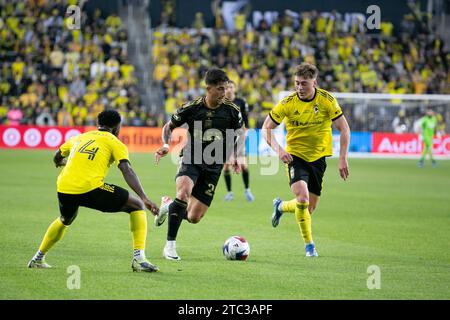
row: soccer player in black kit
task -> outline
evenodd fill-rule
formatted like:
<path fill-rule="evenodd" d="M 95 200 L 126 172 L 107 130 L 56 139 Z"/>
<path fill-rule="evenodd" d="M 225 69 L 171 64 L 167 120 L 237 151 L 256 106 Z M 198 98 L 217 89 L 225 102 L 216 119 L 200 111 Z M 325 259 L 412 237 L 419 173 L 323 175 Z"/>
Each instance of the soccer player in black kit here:
<path fill-rule="evenodd" d="M 244 124 L 247 129 L 249 127 L 248 122 L 248 114 L 249 108 L 247 103 L 244 99 L 237 97 L 235 92 L 236 88 L 234 82 L 230 80 L 228 83 L 225 93 L 225 97 L 240 107 L 241 112 Z M 245 143 L 244 147 L 240 149 L 241 153 L 236 155 L 241 158 L 241 171 L 245 189 L 244 193 L 246 198 L 248 202 L 254 202 L 254 197 L 249 187 L 249 171 L 247 163 L 245 161 Z M 230 159 L 230 161 L 225 164 L 223 169 L 225 182 L 226 183 L 227 193 L 225 197 L 225 201 L 232 201 L 234 197 L 231 186 L 231 172 L 230 168 L 234 160 L 235 159 Z"/>
<path fill-rule="evenodd" d="M 160 226 L 168 218 L 168 224 L 167 241 L 163 251 L 163 256 L 169 260 L 181 260 L 176 251 L 176 239 L 179 228 L 183 219 L 187 220 L 191 223 L 198 223 L 206 213 L 214 197 L 214 192 L 224 165 L 230 158 L 234 158 L 233 166 L 237 174 L 241 167 L 237 155 L 245 142 L 245 132 L 240 108 L 232 102 L 225 98 L 225 90 L 229 80 L 225 72 L 219 69 L 210 69 L 205 74 L 206 95 L 189 102 L 179 108 L 168 123 L 164 125 L 162 134 L 163 146 L 156 151 L 155 158 L 157 164 L 163 156 L 168 155 L 171 132 L 177 127 L 184 125 L 188 127 L 188 141 L 182 152 L 181 162 L 176 177 L 176 197 L 173 201 L 168 197 L 163 197 L 159 214 L 155 219 L 155 225 Z"/>

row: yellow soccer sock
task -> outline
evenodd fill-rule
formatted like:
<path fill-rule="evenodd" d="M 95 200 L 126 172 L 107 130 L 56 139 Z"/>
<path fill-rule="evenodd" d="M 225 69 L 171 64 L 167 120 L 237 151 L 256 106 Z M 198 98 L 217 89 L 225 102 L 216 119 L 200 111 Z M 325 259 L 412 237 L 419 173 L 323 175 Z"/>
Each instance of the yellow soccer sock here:
<path fill-rule="evenodd" d="M 281 209 L 283 213 L 289 212 L 294 213 L 296 208 L 297 201 L 295 198 L 289 201 L 282 201 L 281 204 Z"/>
<path fill-rule="evenodd" d="M 54 220 L 47 230 L 47 231 L 43 239 L 39 248 L 40 251 L 45 254 L 52 248 L 55 243 L 59 241 L 63 237 L 65 232 L 68 227 L 62 223 L 59 217 L 55 220 Z"/>
<path fill-rule="evenodd" d="M 137 210 L 139 211 L 134 211 L 130 213 L 130 229 L 133 235 L 133 250 L 145 250 L 146 237 L 147 233 L 147 219 L 146 214 L 144 210 Z"/>
<path fill-rule="evenodd" d="M 311 219 L 311 217 L 308 209 L 309 203 L 307 202 L 297 202 L 295 212 L 295 216 L 305 243 L 306 244 L 311 243 L 312 241 Z"/>

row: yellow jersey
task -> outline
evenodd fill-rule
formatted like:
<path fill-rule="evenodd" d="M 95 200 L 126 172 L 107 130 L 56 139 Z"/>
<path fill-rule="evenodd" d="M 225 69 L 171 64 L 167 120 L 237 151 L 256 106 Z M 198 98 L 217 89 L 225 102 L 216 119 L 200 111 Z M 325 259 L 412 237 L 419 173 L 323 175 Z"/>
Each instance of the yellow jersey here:
<path fill-rule="evenodd" d="M 122 160 L 128 160 L 128 149 L 117 137 L 110 133 L 105 131 L 91 131 L 80 135 L 73 137 L 64 143 L 60 148 L 62 156 L 67 157 L 67 163 L 59 175 L 57 181 L 57 191 L 61 193 L 72 194 L 80 194 L 88 192 L 101 186 L 104 184 L 104 179 L 107 174 L 110 165 L 115 162 L 118 164 Z"/>
<path fill-rule="evenodd" d="M 286 151 L 290 154 L 297 156 L 308 162 L 313 162 L 323 157 L 332 155 L 332 121 L 342 116 L 342 111 L 336 99 L 329 93 L 322 89 L 316 88 L 314 97 L 308 101 L 301 100 L 296 92 L 292 93 L 281 101 L 270 111 L 269 115 L 274 122 L 278 124 L 285 120 L 287 135 L 286 140 L 287 146 Z"/>

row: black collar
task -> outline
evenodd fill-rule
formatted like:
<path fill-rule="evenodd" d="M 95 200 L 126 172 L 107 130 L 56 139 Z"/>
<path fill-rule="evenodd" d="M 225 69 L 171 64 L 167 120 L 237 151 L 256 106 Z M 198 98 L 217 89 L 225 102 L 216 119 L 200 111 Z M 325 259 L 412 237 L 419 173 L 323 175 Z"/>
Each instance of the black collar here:
<path fill-rule="evenodd" d="M 312 98 L 308 100 L 304 100 L 299 97 L 298 94 L 297 92 L 297 95 L 298 97 L 301 101 L 306 102 L 310 102 L 314 100 L 317 92 L 317 91 L 316 87 L 315 90 L 314 94 Z"/>

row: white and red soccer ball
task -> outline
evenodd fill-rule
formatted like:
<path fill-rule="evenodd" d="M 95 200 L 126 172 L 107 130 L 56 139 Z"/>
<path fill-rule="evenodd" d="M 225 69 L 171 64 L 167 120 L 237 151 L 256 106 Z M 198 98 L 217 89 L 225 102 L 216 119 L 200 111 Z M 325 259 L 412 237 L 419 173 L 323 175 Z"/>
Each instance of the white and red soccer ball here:
<path fill-rule="evenodd" d="M 226 240 L 223 246 L 223 254 L 227 260 L 246 260 L 248 257 L 250 252 L 250 248 L 249 244 L 244 237 L 240 236 L 232 236 Z"/>

